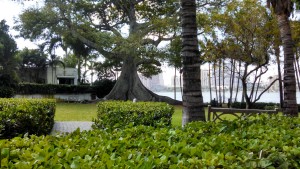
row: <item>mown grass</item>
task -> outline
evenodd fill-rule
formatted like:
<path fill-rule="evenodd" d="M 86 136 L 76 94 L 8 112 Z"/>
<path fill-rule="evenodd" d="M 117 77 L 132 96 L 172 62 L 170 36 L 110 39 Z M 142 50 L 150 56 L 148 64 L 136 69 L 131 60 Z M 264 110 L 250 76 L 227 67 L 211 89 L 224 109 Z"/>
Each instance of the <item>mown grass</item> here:
<path fill-rule="evenodd" d="M 81 104 L 83 103 L 59 103 L 61 102 L 57 103 L 56 108 L 55 121 L 92 121 L 93 118 L 96 118 L 97 114 L 97 103 Z M 172 118 L 172 125 L 175 126 L 181 126 L 182 112 L 182 106 L 175 106 L 175 112 Z"/>
<path fill-rule="evenodd" d="M 56 106 L 55 121 L 92 121 L 92 119 L 96 117 L 97 108 L 97 104 L 95 103 L 84 104 L 80 103 L 62 103 L 58 102 Z"/>
<path fill-rule="evenodd" d="M 92 121 L 97 115 L 97 103 L 81 104 L 83 103 L 57 103 L 56 109 L 55 120 L 56 121 Z M 182 106 L 175 106 L 175 112 L 172 118 L 172 125 L 175 126 L 181 126 L 182 120 Z M 224 119 L 231 120 L 235 118 L 234 116 L 230 115 L 225 115 L 221 117 Z M 207 116 L 207 108 L 205 108 L 206 118 Z"/>

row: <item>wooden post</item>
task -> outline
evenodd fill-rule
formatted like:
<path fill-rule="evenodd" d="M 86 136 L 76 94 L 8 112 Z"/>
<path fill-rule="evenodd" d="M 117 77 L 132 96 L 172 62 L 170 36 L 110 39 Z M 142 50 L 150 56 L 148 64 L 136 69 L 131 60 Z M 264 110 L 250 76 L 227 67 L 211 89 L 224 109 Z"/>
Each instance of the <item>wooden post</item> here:
<path fill-rule="evenodd" d="M 208 121 L 210 121 L 211 115 L 211 105 L 208 105 Z"/>

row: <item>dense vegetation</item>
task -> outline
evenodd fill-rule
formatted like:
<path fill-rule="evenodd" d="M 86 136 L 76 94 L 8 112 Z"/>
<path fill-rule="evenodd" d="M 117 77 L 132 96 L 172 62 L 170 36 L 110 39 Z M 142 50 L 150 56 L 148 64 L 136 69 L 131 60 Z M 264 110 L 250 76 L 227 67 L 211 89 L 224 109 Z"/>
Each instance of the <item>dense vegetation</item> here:
<path fill-rule="evenodd" d="M 0 101 L 0 138 L 10 138 L 21 135 L 24 135 L 25 133 L 37 135 L 42 135 L 49 134 L 53 127 L 54 123 L 55 105 L 56 105 L 55 100 L 47 99 L 5 99 L 1 98 Z"/>
<path fill-rule="evenodd" d="M 174 113 L 174 107 L 162 102 L 138 102 L 126 101 L 128 102 L 120 101 L 108 101 L 104 102 L 98 102 L 97 118 L 93 121 L 95 122 L 94 128 L 105 129 L 124 128 L 129 125 L 135 126 L 140 125 L 152 126 L 156 127 L 171 126 L 172 116 Z"/>
<path fill-rule="evenodd" d="M 47 168 L 204 168 L 208 167 L 225 168 L 300 168 L 300 131 L 299 129 L 300 119 L 281 116 L 267 117 L 269 116 L 263 116 L 253 120 L 236 121 L 215 123 L 207 122 L 196 122 L 188 124 L 185 128 L 154 128 L 150 126 L 139 126 L 115 130 L 111 131 L 107 130 L 95 130 L 87 132 L 81 132 L 77 131 L 68 135 L 46 136 L 37 137 L 33 135 L 28 137 L 22 138 L 17 137 L 12 140 L 0 140 L 1 150 L 1 168 L 36 168 L 40 167 Z"/>

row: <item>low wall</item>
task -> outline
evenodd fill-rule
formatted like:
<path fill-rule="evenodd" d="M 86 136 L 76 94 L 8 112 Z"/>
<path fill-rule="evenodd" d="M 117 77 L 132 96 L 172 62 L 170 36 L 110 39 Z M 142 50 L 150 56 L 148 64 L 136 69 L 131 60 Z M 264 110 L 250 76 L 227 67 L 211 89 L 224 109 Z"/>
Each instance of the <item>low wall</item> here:
<path fill-rule="evenodd" d="M 45 95 L 39 94 L 23 95 L 17 94 L 13 97 L 16 98 L 53 98 L 65 101 L 77 102 L 84 101 L 91 101 L 96 99 L 95 95 L 94 98 L 91 93 L 82 93 L 80 94 L 61 94 Z"/>

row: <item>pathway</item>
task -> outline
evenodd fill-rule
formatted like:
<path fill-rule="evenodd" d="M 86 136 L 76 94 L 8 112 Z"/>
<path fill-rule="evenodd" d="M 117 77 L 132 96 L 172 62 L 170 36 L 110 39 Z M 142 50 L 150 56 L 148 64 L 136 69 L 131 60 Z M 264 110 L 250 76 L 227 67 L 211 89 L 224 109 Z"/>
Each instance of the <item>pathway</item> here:
<path fill-rule="evenodd" d="M 92 129 L 91 127 L 93 123 L 94 122 L 86 121 L 55 121 L 54 127 L 53 128 L 51 132 L 51 134 L 60 133 L 69 133 L 74 131 L 78 128 L 80 128 L 80 131 L 86 130 L 90 130 Z"/>

